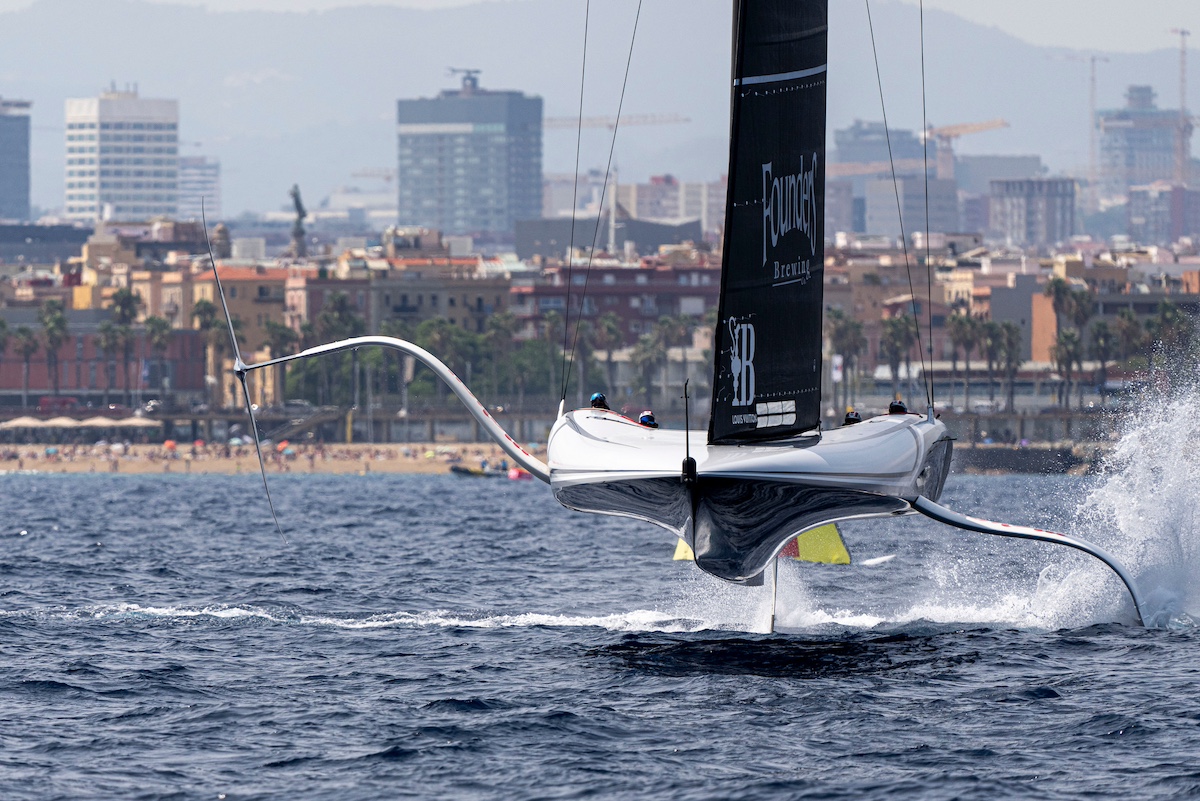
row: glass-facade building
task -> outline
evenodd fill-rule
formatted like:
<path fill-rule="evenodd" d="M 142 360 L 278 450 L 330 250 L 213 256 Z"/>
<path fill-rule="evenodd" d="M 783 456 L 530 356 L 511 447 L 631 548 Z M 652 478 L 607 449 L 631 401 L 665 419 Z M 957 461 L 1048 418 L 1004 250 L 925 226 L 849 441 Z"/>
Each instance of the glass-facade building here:
<path fill-rule="evenodd" d="M 473 75 L 464 79 L 462 89 L 444 91 L 434 99 L 398 100 L 398 178 L 399 224 L 437 229 L 448 234 L 464 234 L 512 239 L 516 221 L 540 218 L 542 206 L 542 98 L 517 92 L 480 90 Z"/>
<path fill-rule="evenodd" d="M 106 91 L 97 98 L 67 99 L 65 108 L 66 136 L 65 215 L 68 219 L 86 221 L 101 219 L 117 221 L 136 221 L 159 217 L 176 218 L 178 209 L 178 103 L 174 100 L 141 98 L 133 91 Z"/>
<path fill-rule="evenodd" d="M 0 220 L 25 221 L 30 220 L 30 101 L 0 99 Z"/>

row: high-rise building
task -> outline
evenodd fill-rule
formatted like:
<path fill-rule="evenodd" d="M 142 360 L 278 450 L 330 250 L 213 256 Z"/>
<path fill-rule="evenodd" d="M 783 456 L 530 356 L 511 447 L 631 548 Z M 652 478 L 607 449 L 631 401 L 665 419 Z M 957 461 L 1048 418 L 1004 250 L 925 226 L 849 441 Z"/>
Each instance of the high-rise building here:
<path fill-rule="evenodd" d="M 899 176 L 894 184 L 891 179 L 873 179 L 867 183 L 865 200 L 866 220 L 866 233 L 896 237 L 904 233 L 910 240 L 914 233 L 928 231 L 932 233 L 952 233 L 960 230 L 955 180 L 949 179 L 927 179 L 917 176 Z M 897 212 L 897 194 L 902 212 L 903 227 Z M 926 203 L 926 185 L 930 199 Z M 925 216 L 928 209 L 928 224 Z"/>
<path fill-rule="evenodd" d="M 0 99 L 0 220 L 28 221 L 30 215 L 30 101 Z"/>
<path fill-rule="evenodd" d="M 65 217 L 85 221 L 104 219 L 116 221 L 144 220 L 154 217 L 176 218 L 178 209 L 178 103 L 174 100 L 139 98 L 136 88 L 123 91 L 114 88 L 95 98 L 66 100 L 66 168 Z"/>
<path fill-rule="evenodd" d="M 1154 90 L 1149 86 L 1130 86 L 1126 95 L 1126 108 L 1098 112 L 1096 123 L 1100 132 L 1100 167 L 1099 184 L 1101 199 L 1124 201 L 1131 186 L 1147 185 L 1159 181 L 1173 181 L 1179 148 L 1180 116 L 1178 111 L 1156 108 Z"/>
<path fill-rule="evenodd" d="M 477 71 L 466 71 L 459 90 L 445 90 L 433 99 L 399 100 L 397 106 L 399 224 L 440 230 L 448 234 L 465 234 L 511 240 L 516 221 L 540 218 L 542 207 L 542 98 L 513 91 L 492 91 L 479 88 Z"/>
<path fill-rule="evenodd" d="M 1184 236 L 1197 236 L 1200 232 L 1200 191 L 1164 182 L 1159 182 L 1151 185 L 1130 187 L 1128 209 L 1129 219 L 1128 234 L 1134 242 L 1145 245 L 1171 245 Z"/>
<path fill-rule="evenodd" d="M 1011 247 L 1041 247 L 1067 241 L 1074 233 L 1076 187 L 1074 179 L 1058 179 L 995 180 L 990 183 L 990 225 L 993 235 Z"/>
<path fill-rule="evenodd" d="M 178 160 L 178 206 L 177 217 L 181 220 L 200 220 L 202 215 L 209 220 L 221 219 L 220 162 L 203 156 L 181 156 Z"/>

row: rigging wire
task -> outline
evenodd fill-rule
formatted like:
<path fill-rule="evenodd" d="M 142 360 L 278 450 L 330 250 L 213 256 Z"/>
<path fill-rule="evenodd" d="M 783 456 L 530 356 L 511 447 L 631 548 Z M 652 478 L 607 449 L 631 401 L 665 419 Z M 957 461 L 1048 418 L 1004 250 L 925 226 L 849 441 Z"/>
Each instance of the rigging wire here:
<path fill-rule="evenodd" d="M 930 408 L 934 407 L 935 393 L 933 375 L 933 347 L 932 270 L 930 248 L 929 181 L 928 158 L 928 140 L 923 145 L 925 204 L 925 264 L 927 280 L 928 343 L 929 369 L 926 382 Z M 927 137 L 929 129 L 926 111 L 926 86 L 923 0 L 919 1 L 920 16 L 920 46 L 922 102 L 922 125 Z M 914 296 L 914 318 L 916 315 Z"/>
<path fill-rule="evenodd" d="M 611 138 L 610 147 L 600 199 L 599 208 L 603 209 L 612 170 L 612 164 L 628 80 L 643 0 L 639 0 L 633 25 L 624 76 Z M 583 318 L 583 305 L 586 298 L 593 260 L 599 236 L 600 225 L 598 216 L 592 243 L 588 256 L 581 293 L 581 308 L 576 323 L 575 334 L 571 345 L 570 358 L 567 362 L 562 388 L 561 399 L 565 401 Z M 617 205 L 615 196 L 609 215 L 616 215 Z"/>
<path fill-rule="evenodd" d="M 879 62 L 870 8 L 870 0 L 864 0 L 867 16 L 881 105 L 885 133 L 895 197 L 901 232 L 901 241 L 914 315 L 914 323 L 916 320 L 916 300 L 901 204 L 899 195 L 898 182 L 890 137 Z M 932 398 L 928 375 L 924 379 L 927 400 L 932 407 Z M 919 322 L 916 327 L 918 349 L 924 352 Z"/>
<path fill-rule="evenodd" d="M 581 70 L 575 165 L 573 180 L 573 192 L 569 246 L 567 254 L 567 288 L 564 321 L 562 367 L 561 373 L 565 376 L 567 372 L 567 350 L 569 330 L 568 319 L 570 312 L 570 305 L 574 256 L 575 229 L 576 225 L 582 126 L 584 105 L 584 95 L 586 76 L 588 33 L 590 20 L 590 0 L 586 1 Z M 562 398 L 565 399 L 567 389 L 565 379 L 562 388 Z M 596 223 L 598 228 L 599 216 Z"/>

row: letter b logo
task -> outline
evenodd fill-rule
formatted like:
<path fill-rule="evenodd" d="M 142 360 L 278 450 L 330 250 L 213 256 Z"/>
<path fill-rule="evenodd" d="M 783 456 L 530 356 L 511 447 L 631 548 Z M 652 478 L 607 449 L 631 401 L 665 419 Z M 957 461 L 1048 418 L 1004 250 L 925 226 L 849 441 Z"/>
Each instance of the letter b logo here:
<path fill-rule="evenodd" d="M 753 362 L 755 351 L 755 330 L 752 324 L 744 323 L 738 324 L 730 319 L 729 326 L 731 337 L 731 370 L 733 381 L 733 393 L 732 406 L 748 406 L 754 404 L 755 392 L 755 376 Z"/>

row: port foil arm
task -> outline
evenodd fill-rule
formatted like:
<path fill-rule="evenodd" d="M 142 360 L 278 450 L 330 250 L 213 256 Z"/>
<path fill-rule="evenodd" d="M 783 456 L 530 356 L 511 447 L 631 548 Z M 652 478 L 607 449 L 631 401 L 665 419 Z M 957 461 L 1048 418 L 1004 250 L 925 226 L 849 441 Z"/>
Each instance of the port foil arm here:
<path fill-rule="evenodd" d="M 1102 549 L 1084 540 L 1058 533 L 1029 527 L 1000 523 L 967 516 L 949 509 L 925 498 L 919 497 L 907 499 L 913 509 L 939 522 L 961 529 L 999 536 L 1033 540 L 1062 545 L 1085 552 L 1106 564 L 1123 582 L 1131 596 L 1139 625 L 1144 625 L 1142 613 L 1143 602 L 1133 578 L 1118 560 Z"/>
<path fill-rule="evenodd" d="M 547 464 L 528 453 L 499 424 L 459 378 L 444 363 L 427 351 L 412 343 L 397 338 L 382 336 L 361 336 L 338 341 L 309 348 L 300 352 L 245 366 L 246 371 L 262 369 L 291 361 L 370 346 L 390 348 L 414 357 L 443 380 L 464 405 L 467 410 L 497 444 L 524 469 L 545 483 L 550 483 L 550 474 Z"/>

